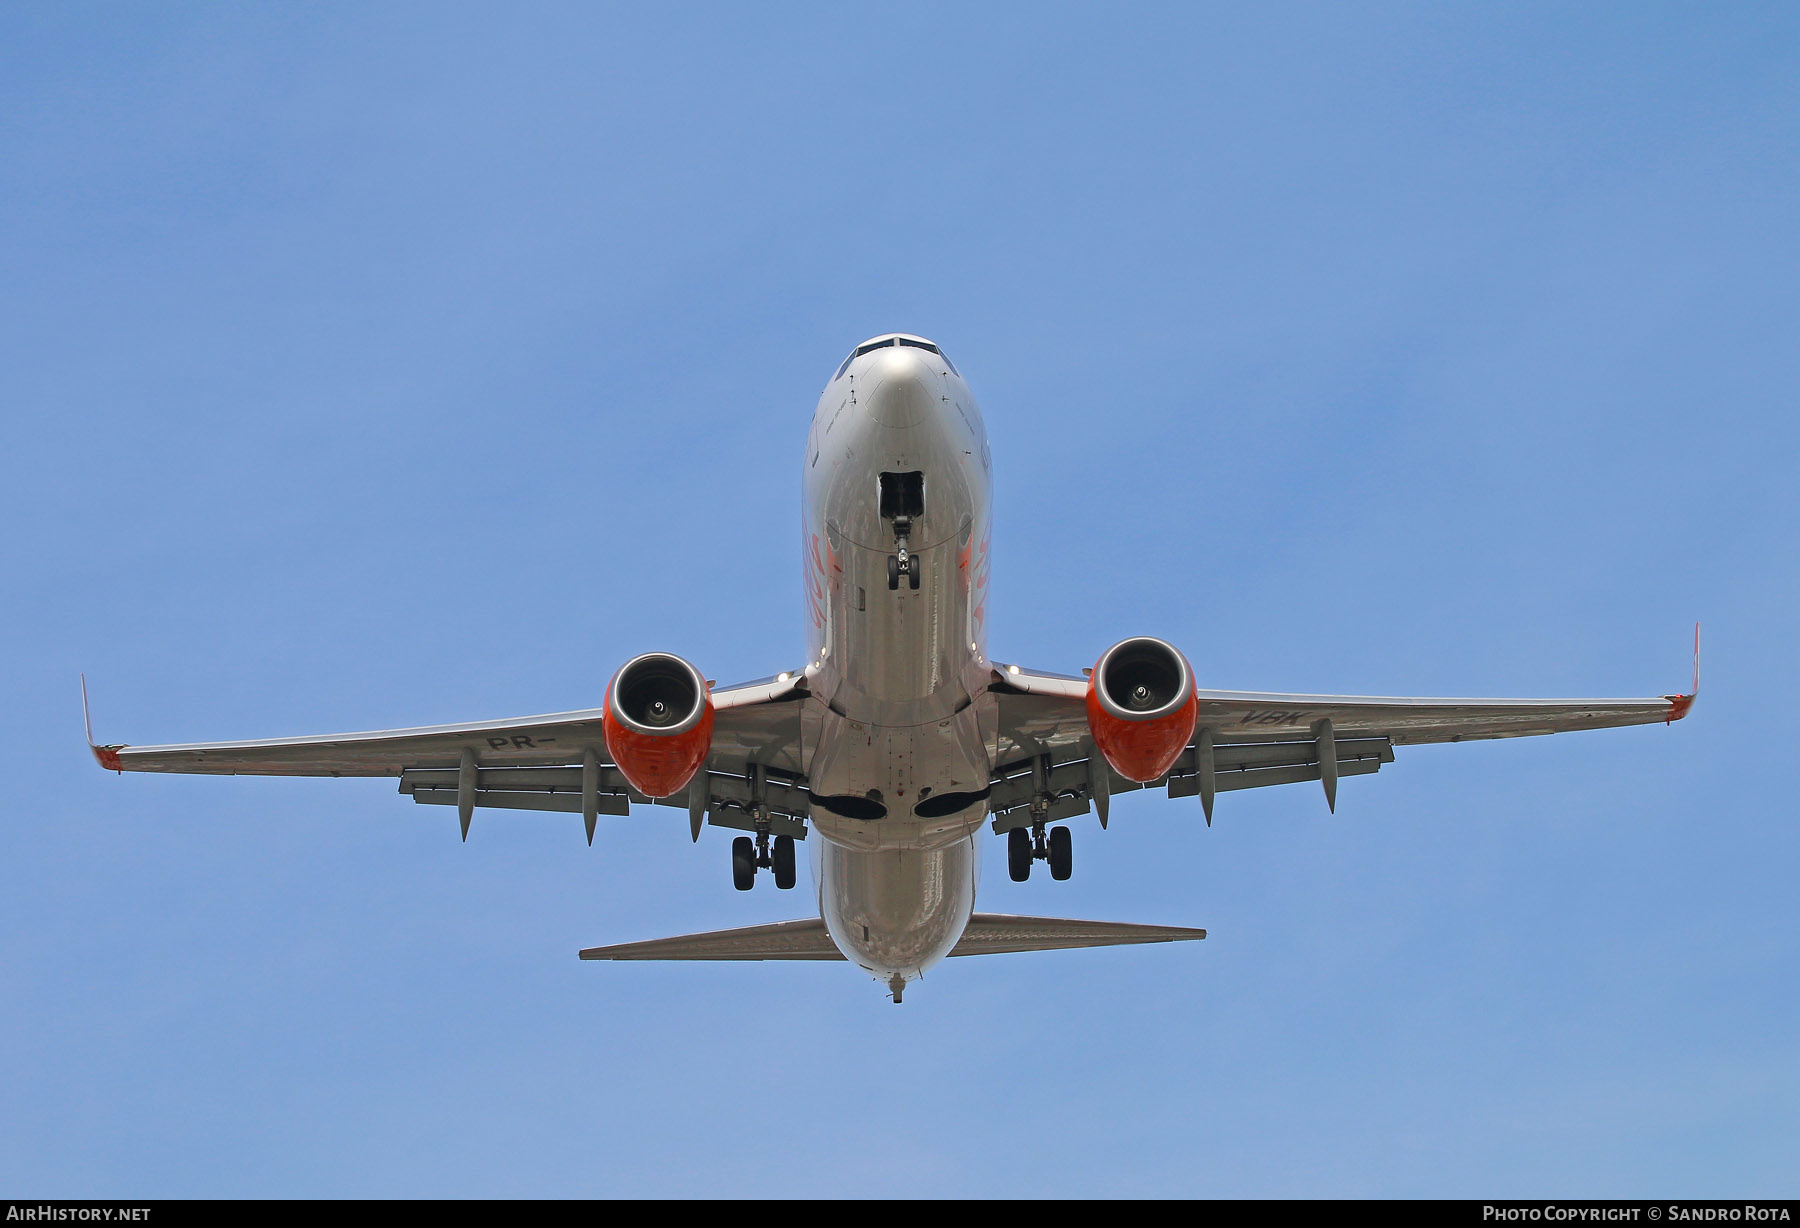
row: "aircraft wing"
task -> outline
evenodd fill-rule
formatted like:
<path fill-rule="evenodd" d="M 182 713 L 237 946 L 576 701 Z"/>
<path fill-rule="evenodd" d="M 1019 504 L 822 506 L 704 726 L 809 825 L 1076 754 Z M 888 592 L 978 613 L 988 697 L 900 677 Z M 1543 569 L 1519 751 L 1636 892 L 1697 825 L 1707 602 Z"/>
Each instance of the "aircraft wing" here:
<path fill-rule="evenodd" d="M 400 777 L 400 788 L 417 802 L 457 805 L 464 815 L 474 806 L 583 813 L 592 839 L 594 813 L 626 814 L 630 803 L 653 802 L 629 787 L 607 753 L 601 708 L 503 720 L 292 738 L 147 746 L 95 745 L 89 728 L 89 745 L 100 766 L 115 771 L 254 775 Z M 758 797 L 774 813 L 773 830 L 803 838 L 807 801 L 800 770 L 799 710 L 805 695 L 804 676 L 797 672 L 712 691 L 715 719 L 712 748 L 705 771 L 688 794 L 654 802 L 689 809 L 691 816 L 710 813 L 715 824 L 753 829 L 744 808 Z"/>
<path fill-rule="evenodd" d="M 1032 802 L 1047 803 L 1049 821 L 1097 810 L 1104 825 L 1110 794 L 1142 788 L 1165 788 L 1171 797 L 1202 795 L 1209 823 L 1215 792 L 1321 779 L 1333 805 L 1338 777 L 1371 773 L 1394 759 L 1394 746 L 1492 739 L 1675 721 L 1687 715 L 1698 689 L 1698 647 L 1694 690 L 1688 694 L 1622 699 L 1464 699 L 1344 696 L 1199 690 L 1195 739 L 1163 778 L 1142 785 L 1113 774 L 1090 746 L 1086 709 L 1087 679 L 997 665 L 992 689 L 999 698 L 994 778 L 990 800 L 996 832 L 1029 824 Z"/>

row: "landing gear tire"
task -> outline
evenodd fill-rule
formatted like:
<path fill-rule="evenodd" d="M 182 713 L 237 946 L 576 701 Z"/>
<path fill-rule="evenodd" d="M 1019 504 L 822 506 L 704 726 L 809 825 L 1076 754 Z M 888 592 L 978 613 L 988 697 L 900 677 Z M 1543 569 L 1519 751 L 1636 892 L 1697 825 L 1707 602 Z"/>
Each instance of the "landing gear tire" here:
<path fill-rule="evenodd" d="M 1033 858 L 1032 836 L 1029 830 L 1021 827 L 1012 829 L 1008 834 L 1008 867 L 1010 879 L 1016 882 L 1024 882 L 1029 879 Z"/>
<path fill-rule="evenodd" d="M 921 581 L 921 570 L 917 556 L 914 556 L 909 562 L 908 581 L 910 590 L 919 590 Z"/>
<path fill-rule="evenodd" d="M 1072 839 L 1070 831 L 1067 827 L 1059 826 L 1052 829 L 1049 834 L 1048 859 L 1053 880 L 1066 881 L 1072 876 Z"/>
<path fill-rule="evenodd" d="M 757 867 L 756 863 L 757 859 L 754 842 L 748 835 L 734 839 L 732 846 L 732 870 L 734 887 L 740 891 L 749 891 L 753 886 Z"/>
<path fill-rule="evenodd" d="M 772 868 L 776 887 L 781 890 L 790 890 L 796 885 L 797 877 L 795 855 L 795 842 L 792 836 L 780 835 L 775 838 L 772 851 Z"/>
<path fill-rule="evenodd" d="M 899 564 L 897 555 L 889 555 L 887 559 L 888 586 L 889 590 L 897 590 L 899 586 Z"/>

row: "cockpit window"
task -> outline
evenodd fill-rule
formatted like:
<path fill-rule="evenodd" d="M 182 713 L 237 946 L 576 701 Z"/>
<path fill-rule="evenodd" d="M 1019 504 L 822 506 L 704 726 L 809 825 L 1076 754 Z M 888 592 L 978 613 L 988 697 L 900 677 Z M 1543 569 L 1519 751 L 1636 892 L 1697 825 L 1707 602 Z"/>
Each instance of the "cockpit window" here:
<path fill-rule="evenodd" d="M 933 342 L 903 337 L 890 337 L 860 345 L 846 358 L 833 377 L 833 381 L 842 378 L 854 359 L 879 349 L 897 346 L 904 346 L 922 349 L 937 355 L 942 358 L 949 370 L 960 378 L 960 374 L 951 361 Z"/>
<path fill-rule="evenodd" d="M 898 344 L 904 346 L 910 346 L 926 350 L 941 357 L 951 373 L 957 375 L 960 379 L 960 374 L 955 367 L 953 362 L 934 344 L 926 341 L 904 338 L 898 338 Z"/>

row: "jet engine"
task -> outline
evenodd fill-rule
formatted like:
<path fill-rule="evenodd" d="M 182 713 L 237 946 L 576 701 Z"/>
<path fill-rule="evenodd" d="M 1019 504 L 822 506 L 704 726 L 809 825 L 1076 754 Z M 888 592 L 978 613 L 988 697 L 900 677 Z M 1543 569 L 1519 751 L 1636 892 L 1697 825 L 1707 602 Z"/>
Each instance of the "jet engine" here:
<path fill-rule="evenodd" d="M 669 653 L 645 653 L 625 663 L 608 685 L 603 715 L 604 737 L 612 759 L 632 788 L 653 799 L 672 795 L 684 789 L 704 763 L 711 745 L 715 714 L 705 679 L 690 663 Z"/>
<path fill-rule="evenodd" d="M 1183 654 L 1166 642 L 1152 637 L 1135 637 L 1116 644 L 1102 655 L 1090 676 L 1086 706 L 1092 740 L 1116 773 L 1133 781 L 1148 782 L 1165 774 L 1190 742 L 1195 728 L 1198 708 L 1191 668 Z"/>

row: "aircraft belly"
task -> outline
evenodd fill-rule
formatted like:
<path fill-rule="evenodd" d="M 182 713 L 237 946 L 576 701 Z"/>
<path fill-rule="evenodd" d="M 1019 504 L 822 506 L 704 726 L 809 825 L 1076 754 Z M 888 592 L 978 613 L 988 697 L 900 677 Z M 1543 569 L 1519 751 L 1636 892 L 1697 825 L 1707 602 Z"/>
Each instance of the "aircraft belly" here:
<path fill-rule="evenodd" d="M 812 825 L 825 839 L 857 849 L 940 847 L 976 829 L 985 818 L 989 765 L 983 718 L 997 705 L 994 697 L 985 694 L 949 717 L 915 726 L 881 726 L 858 721 L 834 711 L 816 700 L 810 701 L 803 728 L 813 731 L 808 782 L 813 799 Z M 874 805 L 852 809 L 832 799 L 857 799 Z"/>
<path fill-rule="evenodd" d="M 969 603 L 958 578 L 960 547 L 955 541 L 913 552 L 912 562 L 923 571 L 918 591 L 903 582 L 898 590 L 887 589 L 886 568 L 890 551 L 874 550 L 844 541 L 839 549 L 845 564 L 841 590 L 834 594 L 828 655 L 835 667 L 833 698 L 837 709 L 859 720 L 887 726 L 907 726 L 947 718 L 968 699 L 964 663 L 973 654 Z"/>
<path fill-rule="evenodd" d="M 969 835 L 939 848 L 864 852 L 821 840 L 814 864 L 822 915 L 831 938 L 846 958 L 878 977 L 913 979 L 949 954 L 963 934 L 973 910 L 979 867 L 979 837 Z"/>

